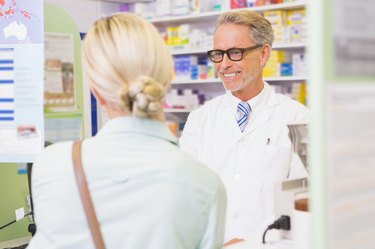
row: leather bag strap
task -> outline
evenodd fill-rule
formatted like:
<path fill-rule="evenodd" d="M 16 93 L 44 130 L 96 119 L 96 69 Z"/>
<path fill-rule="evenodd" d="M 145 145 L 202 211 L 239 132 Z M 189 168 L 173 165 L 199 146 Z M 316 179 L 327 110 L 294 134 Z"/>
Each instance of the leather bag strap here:
<path fill-rule="evenodd" d="M 81 156 L 81 145 L 82 141 L 75 141 L 73 144 L 73 149 L 72 153 L 73 159 L 74 170 L 76 181 L 80 194 L 81 199 L 85 212 L 86 216 L 94 242 L 96 249 L 105 249 L 104 241 L 101 233 L 99 224 L 92 201 L 88 187 L 85 175 L 83 170 Z"/>

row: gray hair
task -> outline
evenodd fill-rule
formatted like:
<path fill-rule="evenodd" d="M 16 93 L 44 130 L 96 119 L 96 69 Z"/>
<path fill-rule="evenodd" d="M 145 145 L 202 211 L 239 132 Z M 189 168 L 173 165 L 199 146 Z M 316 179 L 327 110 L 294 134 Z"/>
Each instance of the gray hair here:
<path fill-rule="evenodd" d="M 261 45 L 268 44 L 271 46 L 274 40 L 274 36 L 271 24 L 266 18 L 260 14 L 256 12 L 248 10 L 241 10 L 239 11 L 231 11 L 224 13 L 217 18 L 216 25 L 216 29 L 221 25 L 229 23 L 247 26 L 249 27 L 249 31 L 250 39 L 256 43 Z"/>

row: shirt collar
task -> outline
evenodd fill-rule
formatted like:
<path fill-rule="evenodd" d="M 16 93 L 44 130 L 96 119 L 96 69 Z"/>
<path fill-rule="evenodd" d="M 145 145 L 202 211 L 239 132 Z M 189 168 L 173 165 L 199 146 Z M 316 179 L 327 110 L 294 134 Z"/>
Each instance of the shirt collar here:
<path fill-rule="evenodd" d="M 254 113 L 261 109 L 266 105 L 267 97 L 268 95 L 272 93 L 272 89 L 271 88 L 267 82 L 264 82 L 264 86 L 261 92 L 257 95 L 251 99 L 246 102 L 250 104 L 251 110 Z M 228 102 L 227 100 L 228 105 L 232 111 L 230 112 L 235 113 L 237 112 L 237 107 L 240 102 L 242 102 L 241 100 L 234 96 L 232 94 L 229 90 L 226 94 Z"/>
<path fill-rule="evenodd" d="M 115 118 L 108 121 L 100 130 L 97 135 L 100 136 L 108 134 L 119 133 L 137 133 L 145 135 L 162 139 L 177 145 L 177 141 L 176 137 L 172 134 L 164 123 L 157 121 L 145 118 L 138 118 L 130 116 L 124 116 Z"/>

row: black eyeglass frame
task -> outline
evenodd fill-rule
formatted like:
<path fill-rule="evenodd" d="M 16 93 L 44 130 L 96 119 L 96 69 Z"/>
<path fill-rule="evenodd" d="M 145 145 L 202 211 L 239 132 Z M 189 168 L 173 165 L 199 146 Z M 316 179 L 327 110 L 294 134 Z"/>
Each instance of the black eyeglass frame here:
<path fill-rule="evenodd" d="M 243 58 L 244 53 L 247 52 L 251 51 L 263 46 L 264 45 L 258 44 L 253 46 L 245 48 L 231 48 L 227 50 L 218 50 L 220 49 L 211 50 L 207 51 L 207 54 L 210 60 L 214 63 L 218 63 L 222 62 L 224 58 L 224 54 L 227 54 L 228 58 L 232 61 L 241 61 Z M 233 50 L 237 50 L 241 52 L 241 58 L 235 60 L 231 58 L 230 53 L 231 51 L 235 51 Z M 211 56 L 211 54 L 214 52 L 220 52 L 222 53 L 222 57 L 221 60 L 217 61 L 214 61 Z"/>

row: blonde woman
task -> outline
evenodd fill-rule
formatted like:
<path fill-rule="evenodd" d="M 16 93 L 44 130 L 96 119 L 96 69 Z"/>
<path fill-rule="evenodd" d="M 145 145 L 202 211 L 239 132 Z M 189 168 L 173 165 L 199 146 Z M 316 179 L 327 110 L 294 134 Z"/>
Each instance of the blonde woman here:
<path fill-rule="evenodd" d="M 217 176 L 205 166 L 197 162 L 178 148 L 176 140 L 163 122 L 164 118 L 162 107 L 164 94 L 171 80 L 172 59 L 160 35 L 152 25 L 134 14 L 119 14 L 97 21 L 89 30 L 83 42 L 83 63 L 87 82 L 100 105 L 108 112 L 110 119 L 95 137 L 84 140 L 82 144 L 82 162 L 106 247 L 116 249 L 170 249 L 221 248 L 223 241 L 226 204 L 226 197 L 223 185 Z M 88 249 L 94 247 L 75 181 L 72 162 L 72 141 L 50 145 L 38 158 L 33 166 L 32 185 L 37 232 L 27 248 L 32 249 Z"/>

